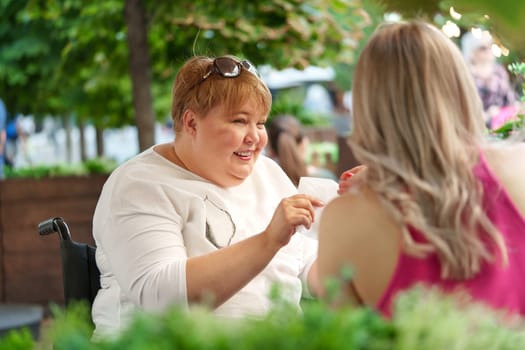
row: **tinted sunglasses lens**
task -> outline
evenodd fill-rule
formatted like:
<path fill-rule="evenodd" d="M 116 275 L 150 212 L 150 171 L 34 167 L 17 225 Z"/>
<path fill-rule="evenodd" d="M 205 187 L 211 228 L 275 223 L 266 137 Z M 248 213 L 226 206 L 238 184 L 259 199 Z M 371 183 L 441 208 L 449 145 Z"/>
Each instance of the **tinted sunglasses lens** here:
<path fill-rule="evenodd" d="M 245 69 L 259 77 L 261 77 L 260 76 L 254 65 L 250 62 L 246 60 L 243 60 L 241 63 Z"/>
<path fill-rule="evenodd" d="M 224 77 L 235 77 L 239 76 L 241 72 L 241 68 L 238 63 L 234 60 L 228 57 L 222 57 L 214 59 L 214 63 L 215 67 L 218 73 Z"/>

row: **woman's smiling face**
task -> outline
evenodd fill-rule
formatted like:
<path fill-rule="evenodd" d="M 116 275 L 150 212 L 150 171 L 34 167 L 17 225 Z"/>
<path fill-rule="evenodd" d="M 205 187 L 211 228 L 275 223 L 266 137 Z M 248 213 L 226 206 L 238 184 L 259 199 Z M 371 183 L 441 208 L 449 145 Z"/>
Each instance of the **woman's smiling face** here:
<path fill-rule="evenodd" d="M 192 170 L 198 175 L 211 181 L 223 187 L 229 187 L 241 184 L 251 173 L 258 157 L 267 144 L 268 138 L 265 126 L 267 115 L 261 115 L 259 105 L 252 99 L 248 99 L 245 103 L 230 111 L 220 105 L 212 109 L 204 117 L 194 117 L 195 124 L 192 149 L 195 157 L 191 162 L 193 163 Z"/>

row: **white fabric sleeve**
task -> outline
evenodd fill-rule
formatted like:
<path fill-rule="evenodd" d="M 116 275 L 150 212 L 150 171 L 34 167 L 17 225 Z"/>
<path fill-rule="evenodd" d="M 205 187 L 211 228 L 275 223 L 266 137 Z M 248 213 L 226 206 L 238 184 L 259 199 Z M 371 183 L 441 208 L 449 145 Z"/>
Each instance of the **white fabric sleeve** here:
<path fill-rule="evenodd" d="M 313 264 L 317 258 L 318 244 L 318 240 L 303 235 L 303 259 L 304 265 L 302 270 L 299 276 L 301 280 L 303 288 L 303 297 L 308 298 L 314 298 L 314 297 L 309 288 L 308 281 L 308 275 Z"/>
<path fill-rule="evenodd" d="M 148 311 L 160 311 L 174 303 L 187 306 L 186 279 L 186 263 L 187 255 L 181 230 L 182 216 L 185 210 L 174 201 L 173 189 L 157 184 L 152 184 L 142 179 L 129 179 L 122 176 L 114 186 L 113 190 L 106 198 L 110 204 L 103 209 L 111 211 L 105 214 L 106 222 L 99 224 L 102 234 L 98 235 L 99 245 L 104 252 L 122 292 L 135 304 Z"/>

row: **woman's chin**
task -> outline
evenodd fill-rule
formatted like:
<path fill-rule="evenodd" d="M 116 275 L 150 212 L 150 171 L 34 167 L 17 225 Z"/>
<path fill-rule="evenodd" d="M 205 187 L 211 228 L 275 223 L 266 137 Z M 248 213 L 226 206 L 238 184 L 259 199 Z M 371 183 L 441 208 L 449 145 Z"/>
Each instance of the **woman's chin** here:
<path fill-rule="evenodd" d="M 243 168 L 231 173 L 233 181 L 234 180 L 236 180 L 240 182 L 244 181 L 252 172 L 253 168 L 254 167 L 251 166 L 247 167 L 243 167 Z"/>

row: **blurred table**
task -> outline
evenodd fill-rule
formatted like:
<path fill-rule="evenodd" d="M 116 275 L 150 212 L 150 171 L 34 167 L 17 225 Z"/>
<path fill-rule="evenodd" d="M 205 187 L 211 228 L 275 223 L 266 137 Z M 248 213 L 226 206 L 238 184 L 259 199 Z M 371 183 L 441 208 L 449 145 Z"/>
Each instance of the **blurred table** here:
<path fill-rule="evenodd" d="M 19 330 L 26 327 L 31 333 L 35 340 L 39 339 L 40 333 L 40 325 L 43 318 L 43 307 L 38 305 L 18 304 L 0 304 L 0 338 L 6 335 L 10 330 Z"/>

